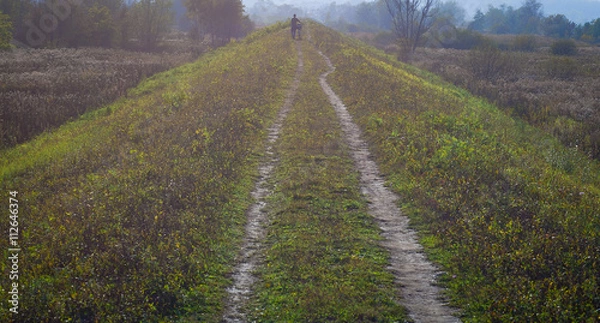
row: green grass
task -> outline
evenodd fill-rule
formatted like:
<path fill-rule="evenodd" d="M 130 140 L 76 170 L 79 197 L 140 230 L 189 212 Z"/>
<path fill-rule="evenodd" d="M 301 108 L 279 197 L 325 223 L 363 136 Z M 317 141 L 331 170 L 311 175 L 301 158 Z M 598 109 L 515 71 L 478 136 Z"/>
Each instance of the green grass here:
<path fill-rule="evenodd" d="M 264 268 L 260 272 L 261 278 L 255 302 L 250 306 L 254 311 L 253 319 L 259 322 L 395 322 L 407 320 L 406 313 L 396 302 L 392 275 L 386 270 L 389 254 L 377 245 L 380 239 L 379 230 L 371 217 L 366 214 L 367 209 L 366 202 L 359 192 L 358 175 L 348 154 L 335 113 L 318 83 L 318 75 L 325 70 L 324 62 L 311 45 L 303 43 L 305 70 L 294 106 L 285 123 L 277 150 L 280 155 L 280 162 L 275 172 L 276 191 L 269 201 L 270 226 L 269 226 Z"/>
<path fill-rule="evenodd" d="M 266 137 L 266 130 L 278 111 L 296 65 L 296 55 L 285 31 L 279 26 L 245 44 L 237 43 L 218 50 L 194 63 L 152 77 L 130 92 L 129 97 L 10 150 L 3 151 L 0 157 L 0 188 L 2 192 L 19 190 L 22 258 L 19 278 L 22 315 L 11 317 L 7 305 L 0 308 L 0 321 L 38 322 L 101 321 L 106 322 L 219 321 L 233 257 L 237 254 L 257 165 L 257 156 Z M 6 295 L 9 284 L 7 274 L 0 279 L 1 292 Z M 6 273 L 8 262 L 1 262 L 0 270 Z M 8 221 L 2 221 L 1 230 L 6 233 Z M 7 258 L 7 248 L 3 248 L 3 255 Z"/>
<path fill-rule="evenodd" d="M 379 164 L 393 189 L 402 196 L 402 207 L 419 229 L 423 240 L 433 258 L 440 262 L 447 272 L 443 283 L 448 287 L 453 303 L 464 310 L 463 320 L 469 322 L 512 322 L 517 321 L 540 322 L 593 322 L 600 319 L 600 219 L 597 215 L 600 205 L 600 165 L 573 150 L 562 147 L 557 140 L 503 114 L 495 107 L 428 74 L 403 65 L 366 46 L 325 29 L 316 27 L 313 33 L 316 42 L 331 58 L 337 70 L 329 79 L 371 144 Z"/>
<path fill-rule="evenodd" d="M 194 63 L 149 78 L 125 98 L 24 144 L 0 152 L 0 192 L 19 191 L 21 316 L 11 316 L 7 306 L 0 307 L 0 321 L 31 322 L 197 322 L 220 322 L 234 256 L 238 253 L 258 161 L 268 130 L 284 100 L 297 64 L 295 47 L 284 24 L 276 25 L 212 53 Z M 453 304 L 461 308 L 465 322 L 598 322 L 600 303 L 600 165 L 521 122 L 511 119 L 490 104 L 366 46 L 316 24 L 310 24 L 313 42 L 330 57 L 338 69 L 328 78 L 364 133 L 389 184 L 401 197 L 402 208 L 410 217 L 429 253 L 447 272 L 442 278 Z M 257 322 L 356 322 L 365 321 L 390 322 L 407 320 L 406 312 L 397 304 L 392 274 L 386 271 L 388 255 L 379 245 L 379 232 L 358 189 L 358 179 L 330 105 L 316 81 L 325 64 L 307 41 L 303 41 L 305 71 L 293 110 L 285 124 L 277 148 L 281 158 L 274 177 L 275 191 L 269 202 L 271 224 L 264 250 L 265 266 L 259 272 L 261 280 L 249 309 Z M 0 292 L 7 296 L 8 274 L 0 277 Z M 0 231 L 7 232 L 9 221 L 0 221 Z M 7 242 L 1 243 L 3 257 L 8 258 Z M 8 261 L 2 261 L 0 270 L 6 274 Z"/>

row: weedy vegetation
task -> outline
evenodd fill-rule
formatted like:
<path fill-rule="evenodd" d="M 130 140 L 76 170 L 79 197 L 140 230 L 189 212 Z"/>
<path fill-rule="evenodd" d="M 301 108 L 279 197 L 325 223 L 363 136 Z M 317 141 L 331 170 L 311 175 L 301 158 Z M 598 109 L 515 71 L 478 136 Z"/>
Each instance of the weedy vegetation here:
<path fill-rule="evenodd" d="M 382 172 L 387 174 L 389 185 L 402 196 L 402 208 L 421 232 L 421 241 L 428 249 L 431 257 L 446 269 L 442 283 L 446 286 L 453 303 L 462 309 L 464 322 L 563 322 L 597 322 L 600 318 L 600 218 L 596 215 L 600 205 L 600 166 L 575 149 L 563 146 L 554 138 L 520 121 L 511 118 L 486 101 L 445 83 L 435 76 L 415 69 L 360 43 L 325 29 L 314 27 L 313 35 L 320 47 L 332 60 L 337 69 L 329 78 L 371 144 Z"/>
<path fill-rule="evenodd" d="M 7 305 L 0 307 L 0 321 L 37 322 L 141 322 L 219 322 L 231 264 L 238 250 L 256 169 L 257 152 L 263 146 L 267 128 L 274 118 L 296 65 L 296 53 L 282 25 L 276 25 L 247 41 L 233 44 L 206 55 L 197 61 L 151 77 L 130 92 L 129 97 L 95 111 L 22 145 L 4 151 L 0 157 L 0 191 L 20 190 L 22 260 L 19 279 L 22 313 L 12 317 Z M 0 293 L 7 295 L 8 275 L 0 279 Z M 7 262 L 1 262 L 0 271 L 6 272 Z M 7 221 L 2 221 L 1 230 L 6 231 Z M 1 248 L 5 259 L 7 248 Z"/>

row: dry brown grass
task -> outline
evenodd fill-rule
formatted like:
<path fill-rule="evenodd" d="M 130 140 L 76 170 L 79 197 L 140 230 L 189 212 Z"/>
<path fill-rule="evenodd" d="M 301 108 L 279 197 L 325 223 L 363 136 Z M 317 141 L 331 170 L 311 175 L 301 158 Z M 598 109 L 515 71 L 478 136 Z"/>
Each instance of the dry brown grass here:
<path fill-rule="evenodd" d="M 88 49 L 44 49 L 32 50 L 20 49 L 0 53 L 0 148 L 9 147 L 25 141 L 42 132 L 60 125 L 67 121 L 125 95 L 127 89 L 139 83 L 142 79 L 192 60 L 193 56 L 188 53 L 178 52 L 166 54 L 153 54 L 110 49 Z"/>

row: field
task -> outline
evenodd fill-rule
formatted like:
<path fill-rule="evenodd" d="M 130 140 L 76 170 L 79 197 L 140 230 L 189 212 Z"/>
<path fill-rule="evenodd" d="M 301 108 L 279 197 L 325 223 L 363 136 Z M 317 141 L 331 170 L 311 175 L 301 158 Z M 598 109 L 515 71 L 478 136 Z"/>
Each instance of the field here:
<path fill-rule="evenodd" d="M 382 231 L 369 213 L 369 204 L 333 108 L 318 83 L 318 76 L 327 69 L 319 50 L 329 57 L 336 68 L 327 78 L 358 125 L 390 189 L 401 195 L 398 204 L 410 218 L 429 257 L 444 271 L 438 282 L 464 322 L 595 322 L 600 320 L 600 177 L 600 163 L 485 100 L 369 46 L 312 22 L 306 22 L 302 42 L 291 41 L 286 24 L 273 25 L 184 65 L 145 79 L 121 98 L 24 143 L 0 151 L 0 193 L 5 203 L 18 201 L 18 213 L 9 221 L 0 221 L 2 233 L 18 226 L 19 238 L 8 239 L 20 247 L 17 280 L 5 274 L 0 279 L 0 295 L 10 295 L 11 282 L 19 282 L 19 314 L 13 315 L 7 306 L 0 307 L 0 322 L 221 322 L 245 234 L 246 212 L 254 202 L 251 192 L 260 175 L 258 167 L 265 158 L 266 140 L 292 85 L 299 81 L 296 95 L 274 147 L 273 175 L 266 182 L 272 193 L 264 199 L 267 221 L 256 282 L 242 311 L 256 322 L 411 322 L 410 312 L 403 306 L 402 282 L 390 267 L 391 251 L 382 244 Z M 3 238 L 1 272 L 9 272 L 12 254 Z M 304 71 L 298 80 L 295 74 L 300 61 Z"/>
<path fill-rule="evenodd" d="M 191 61 L 193 57 L 188 53 L 170 53 L 158 54 L 94 48 L 84 49 L 44 49 L 34 50 L 18 49 L 0 52 L 0 149 L 10 147 L 28 140 L 44 131 L 55 128 L 70 120 L 74 120 L 84 113 L 101 107 L 126 94 L 127 90 L 153 74 L 167 70 Z"/>
<path fill-rule="evenodd" d="M 487 35 L 488 39 L 504 50 L 496 52 L 485 51 L 474 49 L 470 50 L 419 48 L 410 58 L 409 63 L 437 74 L 456 85 L 467 89 L 474 94 L 482 96 L 493 102 L 509 114 L 520 118 L 556 137 L 566 146 L 579 149 L 596 160 L 600 158 L 600 48 L 583 43 L 578 43 L 578 54 L 571 56 L 557 56 L 551 54 L 551 47 L 556 40 L 544 37 L 504 35 L 505 36 Z M 374 43 L 372 35 L 360 35 L 360 37 Z M 378 43 L 381 48 L 386 47 L 390 40 Z M 397 50 L 393 47 L 387 47 L 391 51 Z M 528 50 L 517 50 L 521 46 Z"/>

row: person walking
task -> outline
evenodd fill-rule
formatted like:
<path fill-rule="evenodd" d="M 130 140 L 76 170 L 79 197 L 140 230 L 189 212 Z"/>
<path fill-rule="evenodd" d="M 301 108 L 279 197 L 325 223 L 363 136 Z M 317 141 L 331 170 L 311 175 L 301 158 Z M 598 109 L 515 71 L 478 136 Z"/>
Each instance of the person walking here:
<path fill-rule="evenodd" d="M 296 17 L 296 14 L 294 14 L 292 19 L 291 22 L 291 30 L 292 38 L 295 39 L 296 39 L 296 32 L 300 30 L 301 28 L 301 24 L 300 20 Z M 299 38 L 301 37 L 299 34 Z"/>

